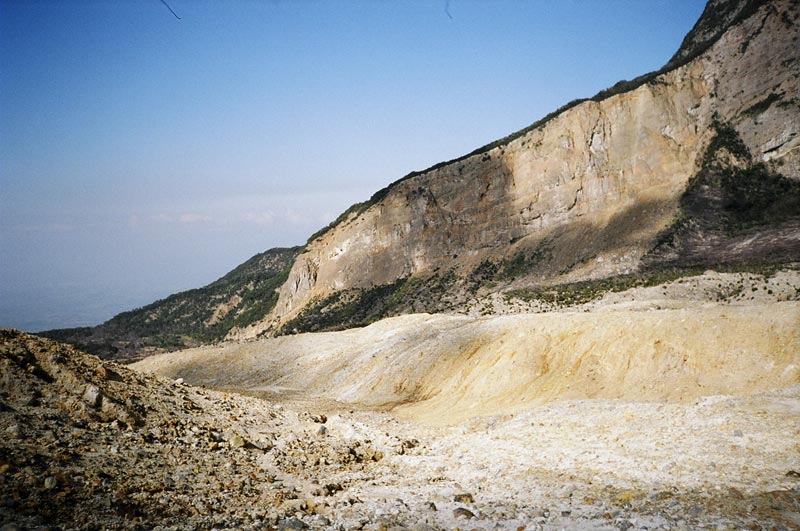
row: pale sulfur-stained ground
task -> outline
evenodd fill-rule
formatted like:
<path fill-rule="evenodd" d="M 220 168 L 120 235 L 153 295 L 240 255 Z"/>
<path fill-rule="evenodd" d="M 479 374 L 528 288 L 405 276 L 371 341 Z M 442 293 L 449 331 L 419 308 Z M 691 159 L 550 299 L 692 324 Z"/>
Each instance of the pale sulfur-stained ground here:
<path fill-rule="evenodd" d="M 606 301 L 564 311 L 487 316 L 413 315 L 384 320 L 362 329 L 223 344 L 147 358 L 130 368 L 106 362 L 63 345 L 13 331 L 0 331 L 0 526 L 4 529 L 313 529 L 381 531 L 587 529 L 800 529 L 800 315 L 795 272 L 752 281 L 760 289 L 739 289 L 742 278 L 711 274 L 666 286 L 606 296 Z M 720 302 L 719 289 L 735 288 Z"/>
<path fill-rule="evenodd" d="M 742 297 L 740 289 L 725 303 L 709 300 L 708 289 L 719 290 L 717 273 L 690 282 L 608 296 L 606 301 L 570 311 L 492 316 L 411 315 L 385 320 L 362 329 L 219 345 L 148 358 L 135 367 L 205 386 L 230 389 L 284 405 L 288 410 L 328 416 L 323 439 L 368 441 L 381 451 L 381 459 L 359 473 L 343 468 L 309 480 L 347 485 L 328 506 L 314 508 L 347 529 L 410 526 L 450 529 L 718 529 L 764 528 L 791 529 L 800 527 L 800 305 L 792 300 L 794 276 L 774 278 L 773 294 Z"/>

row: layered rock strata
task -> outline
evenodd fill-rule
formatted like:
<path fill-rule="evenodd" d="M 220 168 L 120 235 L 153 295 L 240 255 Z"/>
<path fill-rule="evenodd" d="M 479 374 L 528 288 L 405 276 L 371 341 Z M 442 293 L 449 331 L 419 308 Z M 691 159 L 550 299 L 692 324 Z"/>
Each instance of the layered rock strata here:
<path fill-rule="evenodd" d="M 711 2 L 671 63 L 679 64 L 696 54 L 688 63 L 654 76 L 633 90 L 576 104 L 540 126 L 499 145 L 398 181 L 313 241 L 296 260 L 272 313 L 263 321 L 235 335 L 247 337 L 275 328 L 295 317 L 309 303 L 341 290 L 387 284 L 397 279 L 447 269 L 468 272 L 486 258 L 497 259 L 540 253 L 547 258 L 532 266 L 516 284 L 543 284 L 605 277 L 637 270 L 657 238 L 678 216 L 681 196 L 700 167 L 717 122 L 732 126 L 756 161 L 791 179 L 800 180 L 800 107 L 798 98 L 800 11 L 792 1 L 767 2 Z"/>

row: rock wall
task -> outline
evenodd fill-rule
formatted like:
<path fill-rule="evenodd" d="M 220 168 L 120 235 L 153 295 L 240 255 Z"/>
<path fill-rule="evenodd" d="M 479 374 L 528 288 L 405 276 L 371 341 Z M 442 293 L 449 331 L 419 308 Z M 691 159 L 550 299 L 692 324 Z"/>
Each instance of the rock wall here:
<path fill-rule="evenodd" d="M 542 283 L 602 277 L 636 270 L 655 238 L 675 217 L 679 198 L 697 170 L 713 130 L 711 126 L 714 116 L 733 125 L 755 157 L 790 178 L 800 178 L 800 145 L 798 101 L 798 17 L 798 6 L 789 0 L 766 3 L 728 29 L 707 51 L 687 64 L 658 76 L 633 90 L 598 101 L 586 101 L 566 111 L 537 128 L 505 144 L 406 179 L 393 185 L 385 196 L 362 213 L 352 216 L 309 244 L 296 261 L 270 317 L 239 335 L 250 336 L 291 319 L 310 301 L 338 290 L 384 284 L 404 276 L 450 268 L 466 272 L 486 258 L 497 259 L 546 248 L 546 258 L 518 283 Z"/>

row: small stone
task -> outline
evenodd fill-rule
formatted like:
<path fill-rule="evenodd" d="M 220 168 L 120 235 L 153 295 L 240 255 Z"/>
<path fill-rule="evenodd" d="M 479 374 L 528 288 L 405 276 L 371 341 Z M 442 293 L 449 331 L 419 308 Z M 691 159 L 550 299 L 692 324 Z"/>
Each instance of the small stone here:
<path fill-rule="evenodd" d="M 312 523 L 318 526 L 328 526 L 332 523 L 331 522 L 328 518 L 322 515 L 316 515 L 311 518 Z"/>
<path fill-rule="evenodd" d="M 791 478 L 800 478 L 800 472 L 793 470 L 789 470 L 785 475 L 786 477 Z"/>
<path fill-rule="evenodd" d="M 437 511 L 437 507 L 436 507 L 435 503 L 431 502 L 427 502 L 423 504 L 423 507 L 428 510 L 435 511 Z"/>
<path fill-rule="evenodd" d="M 313 514 L 315 510 L 316 506 L 316 503 L 312 500 L 310 499 L 305 501 L 305 509 L 308 514 Z"/>
<path fill-rule="evenodd" d="M 96 370 L 96 374 L 101 378 L 105 380 L 118 381 L 124 381 L 121 375 L 115 371 L 103 365 L 99 365 Z"/>
<path fill-rule="evenodd" d="M 49 490 L 54 490 L 52 489 L 56 488 L 58 483 L 56 478 L 53 476 L 48 476 L 44 481 L 44 487 Z"/>
<path fill-rule="evenodd" d="M 40 398 L 37 394 L 33 394 L 33 395 L 29 397 L 27 401 L 25 402 L 25 406 L 32 407 L 36 407 L 41 405 Z"/>
<path fill-rule="evenodd" d="M 474 500 L 472 495 L 468 493 L 463 493 L 461 494 L 456 494 L 454 497 L 454 502 L 459 503 L 474 503 Z"/>
<path fill-rule="evenodd" d="M 300 530 L 305 529 L 309 526 L 306 523 L 299 519 L 293 517 L 279 522 L 278 529 L 283 529 Z"/>
<path fill-rule="evenodd" d="M 738 437 L 743 437 L 743 433 L 742 431 L 737 429 L 738 430 L 734 430 L 733 435 L 733 436 Z"/>
<path fill-rule="evenodd" d="M 635 499 L 639 497 L 639 492 L 635 490 L 629 489 L 631 490 L 624 490 L 616 495 L 613 500 L 620 504 L 624 504 L 629 503 Z"/>
<path fill-rule="evenodd" d="M 182 378 L 178 378 L 174 380 L 174 382 L 177 386 L 178 385 L 184 384 L 184 379 Z"/>
<path fill-rule="evenodd" d="M 462 518 L 471 519 L 475 517 L 474 513 L 467 509 L 462 507 L 454 509 L 453 514 L 454 518 Z"/>
<path fill-rule="evenodd" d="M 319 429 L 317 431 L 317 435 L 321 436 L 325 436 L 326 435 L 328 431 L 325 425 L 320 425 Z"/>
<path fill-rule="evenodd" d="M 244 447 L 247 443 L 246 443 L 245 439 L 238 434 L 234 434 L 229 438 L 229 443 L 232 447 L 236 448 L 240 448 Z"/>
<path fill-rule="evenodd" d="M 742 492 L 738 489 L 734 487 L 729 487 L 728 490 L 730 495 L 734 498 L 740 500 L 744 499 L 744 496 Z"/>
<path fill-rule="evenodd" d="M 10 438 L 15 439 L 21 438 L 21 432 L 20 428 L 18 424 L 11 424 L 5 431 L 6 435 Z"/>
<path fill-rule="evenodd" d="M 96 385 L 89 384 L 86 388 L 83 395 L 83 400 L 92 407 L 97 408 L 101 405 L 103 396 L 102 397 L 102 392 Z"/>
<path fill-rule="evenodd" d="M 307 510 L 307 505 L 305 501 L 300 499 L 289 499 L 283 501 L 282 507 L 288 512 L 295 513 Z"/>
<path fill-rule="evenodd" d="M 338 492 L 343 490 L 343 487 L 338 483 L 329 483 L 331 484 L 326 484 L 324 487 L 324 491 L 325 495 L 330 496 Z"/>

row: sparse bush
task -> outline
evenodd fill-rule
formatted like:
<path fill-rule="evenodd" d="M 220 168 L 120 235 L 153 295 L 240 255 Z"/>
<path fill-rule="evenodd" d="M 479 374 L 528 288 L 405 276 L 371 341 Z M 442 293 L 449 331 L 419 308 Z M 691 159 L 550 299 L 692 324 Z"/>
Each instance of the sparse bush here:
<path fill-rule="evenodd" d="M 458 279 L 452 269 L 443 273 L 437 272 L 431 275 L 400 278 L 391 283 L 365 288 L 359 288 L 337 291 L 324 298 L 311 301 L 298 316 L 285 324 L 278 333 L 283 334 L 338 330 L 365 326 L 380 319 L 413 311 L 419 305 L 426 311 L 444 310 L 447 306 L 446 297 Z"/>
<path fill-rule="evenodd" d="M 800 213 L 800 183 L 770 171 L 762 162 L 755 163 L 748 149 L 735 129 L 715 116 L 712 123 L 715 132 L 704 154 L 701 168 L 689 181 L 680 201 L 678 212 L 670 225 L 657 236 L 647 258 L 649 260 L 668 249 L 680 249 L 683 242 L 702 231 L 721 233 L 728 238 L 751 228 L 780 223 Z M 732 164 L 731 157 L 738 162 Z"/>
<path fill-rule="evenodd" d="M 147 346 L 173 350 L 221 339 L 234 327 L 244 327 L 265 317 L 277 303 L 278 296 L 276 291 L 285 281 L 296 256 L 302 251 L 301 247 L 287 249 L 273 249 L 253 257 L 216 281 L 204 287 L 175 294 L 141 308 L 121 313 L 98 327 L 44 332 L 40 335 L 77 345 L 83 350 L 105 357 L 111 357 L 122 351 L 138 351 Z M 217 305 L 236 299 L 242 299 L 213 324 L 209 324 Z"/>

